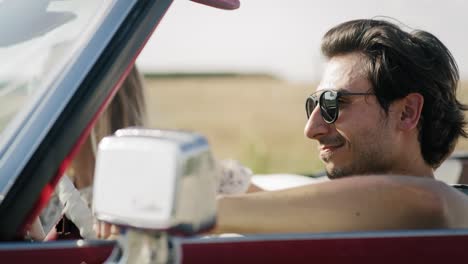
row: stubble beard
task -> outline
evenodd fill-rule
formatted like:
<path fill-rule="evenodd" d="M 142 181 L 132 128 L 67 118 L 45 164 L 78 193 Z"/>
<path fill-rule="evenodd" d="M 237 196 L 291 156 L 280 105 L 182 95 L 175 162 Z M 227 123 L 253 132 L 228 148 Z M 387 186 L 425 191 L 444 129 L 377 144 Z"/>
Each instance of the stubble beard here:
<path fill-rule="evenodd" d="M 335 166 L 331 168 L 326 170 L 327 176 L 331 179 L 336 179 L 359 175 L 381 174 L 385 174 L 390 172 L 392 167 L 384 158 L 377 156 L 381 153 L 371 152 L 361 153 L 357 159 L 351 165 L 347 166 Z"/>
<path fill-rule="evenodd" d="M 394 163 L 391 158 L 392 156 L 390 143 L 384 132 L 383 134 L 375 133 L 369 137 L 362 137 L 366 138 L 365 142 L 356 142 L 356 146 L 360 147 L 352 149 L 352 161 L 349 165 L 335 166 L 326 169 L 327 176 L 331 179 L 336 179 L 358 175 L 381 174 L 385 174 L 390 173 L 393 169 L 393 165 Z M 326 163 L 330 162 L 333 156 L 332 156 L 322 159 Z"/>

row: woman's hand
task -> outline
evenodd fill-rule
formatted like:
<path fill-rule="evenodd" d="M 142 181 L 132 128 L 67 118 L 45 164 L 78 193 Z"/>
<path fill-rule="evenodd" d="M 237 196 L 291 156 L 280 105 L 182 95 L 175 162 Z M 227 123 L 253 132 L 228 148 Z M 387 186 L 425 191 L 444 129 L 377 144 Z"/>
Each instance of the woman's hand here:
<path fill-rule="evenodd" d="M 108 223 L 97 220 L 94 224 L 93 228 L 96 233 L 96 234 L 99 239 L 104 239 L 113 240 L 117 239 L 118 235 L 120 235 L 120 231 L 119 227 L 113 224 Z"/>
<path fill-rule="evenodd" d="M 45 236 L 45 234 L 41 224 L 40 218 L 38 216 L 34 221 L 30 227 L 27 231 L 27 236 L 36 241 L 40 241 L 44 240 Z"/>

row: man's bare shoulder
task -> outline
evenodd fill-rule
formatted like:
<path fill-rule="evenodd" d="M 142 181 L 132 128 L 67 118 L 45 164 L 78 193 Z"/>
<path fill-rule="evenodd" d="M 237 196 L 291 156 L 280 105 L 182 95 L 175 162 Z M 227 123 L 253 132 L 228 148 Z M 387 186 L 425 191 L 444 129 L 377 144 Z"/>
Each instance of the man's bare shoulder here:
<path fill-rule="evenodd" d="M 454 188 L 434 179 L 418 177 L 387 175 L 373 175 L 371 176 L 355 176 L 280 190 L 259 192 L 242 195 L 224 196 L 218 199 L 218 232 L 257 233 L 286 232 L 334 232 L 409 229 L 460 228 L 468 227 L 468 199 L 464 194 Z"/>
<path fill-rule="evenodd" d="M 380 190 L 395 202 L 401 204 L 394 207 L 406 205 L 410 209 L 419 210 L 423 214 L 427 214 L 433 219 L 438 219 L 442 225 L 441 227 L 452 228 L 464 228 L 468 227 L 468 195 L 447 184 L 432 178 L 411 176 L 379 175 L 374 175 L 370 176 L 354 176 L 344 180 L 342 184 L 349 185 L 353 185 L 357 191 L 370 188 L 371 189 Z"/>

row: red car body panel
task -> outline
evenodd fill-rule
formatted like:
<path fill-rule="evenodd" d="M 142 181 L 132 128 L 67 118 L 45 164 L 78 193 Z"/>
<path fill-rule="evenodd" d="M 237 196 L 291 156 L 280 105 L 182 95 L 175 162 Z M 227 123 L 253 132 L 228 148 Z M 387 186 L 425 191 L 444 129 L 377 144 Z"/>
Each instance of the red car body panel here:
<path fill-rule="evenodd" d="M 182 252 L 181 263 L 185 264 L 196 263 L 319 263 L 359 263 L 363 264 L 388 263 L 463 263 L 459 260 L 466 259 L 467 254 L 466 247 L 468 243 L 468 236 L 466 232 L 462 235 L 446 235 L 432 233 L 428 234 L 423 232 L 419 235 L 412 233 L 407 236 L 401 231 L 399 236 L 380 236 L 376 233 L 374 237 L 368 233 L 361 238 L 358 233 L 349 238 L 349 234 L 335 235 L 324 235 L 320 238 L 304 238 L 299 235 L 296 239 L 292 236 L 288 239 L 272 239 L 264 238 L 240 241 L 203 241 L 184 243 L 179 244 Z"/>
<path fill-rule="evenodd" d="M 73 242 L 46 242 L 42 243 L 38 242 L 24 243 L 13 243 L 6 245 L 4 244 L 0 246 L 0 263 L 46 263 L 50 264 L 59 263 L 85 263 L 89 264 L 94 263 L 103 263 L 109 257 L 115 246 L 115 242 L 109 241 L 98 241 L 95 243 L 86 243 L 81 247 L 79 242 Z"/>

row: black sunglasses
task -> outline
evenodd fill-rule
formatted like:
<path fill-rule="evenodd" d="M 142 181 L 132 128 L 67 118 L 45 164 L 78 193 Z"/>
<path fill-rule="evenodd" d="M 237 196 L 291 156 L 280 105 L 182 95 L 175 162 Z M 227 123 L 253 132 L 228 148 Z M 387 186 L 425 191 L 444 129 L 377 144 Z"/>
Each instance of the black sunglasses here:
<path fill-rule="evenodd" d="M 324 90 L 310 95 L 306 100 L 305 107 L 308 120 L 313 111 L 317 105 L 320 105 L 320 112 L 323 119 L 326 123 L 331 124 L 337 120 L 339 112 L 339 98 L 343 96 L 360 95 L 374 95 L 374 93 L 353 93 L 341 91 L 329 90 Z"/>

